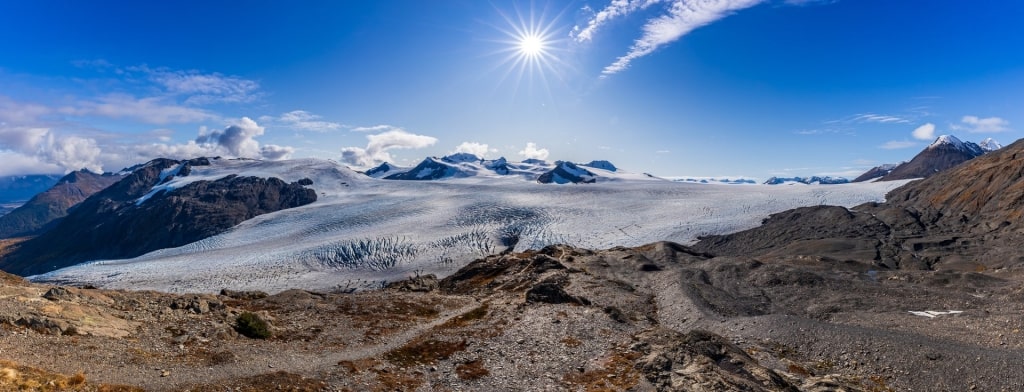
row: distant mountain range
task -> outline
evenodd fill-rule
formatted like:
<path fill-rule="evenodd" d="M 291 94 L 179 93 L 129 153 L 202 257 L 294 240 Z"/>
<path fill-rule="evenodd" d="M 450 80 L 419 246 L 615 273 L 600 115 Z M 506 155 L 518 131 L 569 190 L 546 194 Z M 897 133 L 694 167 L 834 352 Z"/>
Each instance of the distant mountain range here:
<path fill-rule="evenodd" d="M 403 180 L 422 181 L 480 177 L 515 177 L 546 184 L 582 184 L 624 179 L 658 179 L 653 176 L 623 172 L 610 162 L 605 160 L 597 160 L 586 163 L 574 163 L 566 161 L 556 161 L 552 163 L 543 160 L 529 159 L 519 162 L 512 162 L 503 157 L 491 160 L 481 158 L 469 153 L 459 153 L 439 158 L 428 157 L 413 167 L 402 167 L 386 162 L 364 172 L 367 176 L 388 180 Z"/>
<path fill-rule="evenodd" d="M 811 176 L 809 177 L 772 177 L 765 181 L 764 184 L 769 185 L 778 185 L 799 183 L 804 184 L 819 184 L 824 185 L 841 184 L 850 183 L 848 179 L 840 177 L 822 176 Z"/>
<path fill-rule="evenodd" d="M 60 175 L 43 174 L 45 175 L 32 175 L 6 176 L 0 177 L 0 215 L 6 212 L 4 206 L 15 204 L 11 209 L 15 207 L 19 204 L 31 198 L 35 195 L 50 188 L 61 179 Z"/>

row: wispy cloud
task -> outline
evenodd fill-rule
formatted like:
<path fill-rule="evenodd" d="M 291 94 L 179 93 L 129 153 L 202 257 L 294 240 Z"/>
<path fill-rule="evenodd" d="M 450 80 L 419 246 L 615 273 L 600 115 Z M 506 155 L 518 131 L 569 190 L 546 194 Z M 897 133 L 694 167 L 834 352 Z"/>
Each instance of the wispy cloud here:
<path fill-rule="evenodd" d="M 934 124 L 930 123 L 926 123 L 916 128 L 912 132 L 912 136 L 916 139 L 921 140 L 930 141 L 936 138 L 935 133 L 936 128 Z"/>
<path fill-rule="evenodd" d="M 1009 121 L 1006 120 L 999 117 L 980 118 L 976 116 L 969 115 L 963 117 L 961 120 L 961 124 L 954 124 L 950 126 L 951 129 L 956 130 L 963 130 L 972 133 L 997 133 L 1009 131 Z"/>
<path fill-rule="evenodd" d="M 151 68 L 146 65 L 127 67 L 126 71 L 142 73 L 151 81 L 162 87 L 167 93 L 184 98 L 184 103 L 192 105 L 204 105 L 218 103 L 247 103 L 255 101 L 262 96 L 258 82 L 240 77 L 224 75 L 219 73 L 206 73 L 195 70 L 174 70 L 167 68 Z"/>
<path fill-rule="evenodd" d="M 912 147 L 917 146 L 916 142 L 904 140 L 905 141 L 889 141 L 878 147 L 880 148 L 885 149 L 903 149 Z"/>
<path fill-rule="evenodd" d="M 889 123 L 910 123 L 911 121 L 906 118 L 898 116 L 869 113 L 864 114 L 860 114 L 853 116 L 850 120 L 854 122 L 867 122 L 888 124 Z"/>
<path fill-rule="evenodd" d="M 602 78 L 628 69 L 634 60 L 652 53 L 661 47 L 675 41 L 694 30 L 730 15 L 734 12 L 760 4 L 765 0 L 676 0 L 670 2 L 665 14 L 648 20 L 642 28 L 643 33 L 631 46 L 627 53 L 602 70 Z M 606 10 L 611 10 L 601 19 L 602 12 L 597 13 L 580 35 L 592 40 L 593 31 L 608 20 L 633 12 L 659 2 L 626 2 L 620 6 L 615 6 L 623 2 L 614 2 Z"/>
<path fill-rule="evenodd" d="M 350 131 L 359 132 L 379 132 L 391 130 L 398 130 L 402 128 L 390 125 L 381 124 L 379 125 L 369 126 L 365 126 L 353 127 Z"/>
<path fill-rule="evenodd" d="M 392 128 L 388 131 L 377 134 L 367 135 L 368 143 L 365 148 L 357 147 L 345 147 L 341 149 L 341 161 L 357 167 L 370 167 L 385 162 L 393 162 L 393 158 L 388 151 L 395 149 L 415 149 L 427 147 L 435 144 L 439 139 L 430 136 L 413 134 L 398 128 Z"/>
<path fill-rule="evenodd" d="M 149 97 L 139 98 L 126 94 L 111 94 L 93 99 L 78 101 L 75 106 L 68 106 L 62 107 L 57 110 L 60 114 L 76 116 L 100 116 L 112 118 L 128 118 L 151 124 L 190 123 L 216 119 L 217 115 L 207 110 L 175 104 L 162 97 Z"/>
<path fill-rule="evenodd" d="M 662 3 L 666 0 L 613 0 L 611 3 L 599 11 L 593 12 L 588 5 L 584 10 L 593 13 L 584 27 L 575 26 L 570 36 L 578 42 L 583 42 L 592 40 L 595 32 L 608 22 L 619 17 L 625 16 L 636 11 L 644 9 L 656 4 Z"/>
<path fill-rule="evenodd" d="M 838 127 L 834 126 L 832 127 L 825 127 L 809 129 L 806 129 L 794 131 L 794 134 L 807 136 L 816 135 L 844 135 L 853 136 L 857 134 L 853 130 L 846 127 Z"/>
<path fill-rule="evenodd" d="M 324 121 L 321 116 L 302 110 L 293 110 L 278 117 L 268 116 L 261 116 L 260 120 L 273 126 L 279 126 L 301 131 L 327 132 L 342 129 L 344 125 L 336 122 Z"/>

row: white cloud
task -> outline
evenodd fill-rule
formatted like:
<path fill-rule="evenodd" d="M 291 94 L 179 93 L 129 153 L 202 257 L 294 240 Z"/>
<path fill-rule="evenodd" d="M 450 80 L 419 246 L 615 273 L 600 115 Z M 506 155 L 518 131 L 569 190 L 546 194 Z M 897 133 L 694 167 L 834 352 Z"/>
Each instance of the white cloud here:
<path fill-rule="evenodd" d="M 295 110 L 283 114 L 277 118 L 266 116 L 260 117 L 261 121 L 274 123 L 281 126 L 301 131 L 327 132 L 341 129 L 343 125 L 335 122 L 323 121 L 321 116 L 302 110 Z"/>
<path fill-rule="evenodd" d="M 931 123 L 927 123 L 918 127 L 912 131 L 912 136 L 917 139 L 930 141 L 935 139 L 935 125 Z"/>
<path fill-rule="evenodd" d="M 480 158 L 484 158 L 491 150 L 487 144 L 480 143 L 474 142 L 463 142 L 455 148 L 455 153 L 467 153 L 472 154 Z"/>
<path fill-rule="evenodd" d="M 397 128 L 392 129 L 379 134 L 367 135 L 368 143 L 365 148 L 355 147 L 343 147 L 341 161 L 357 167 L 367 167 L 374 166 L 383 162 L 394 161 L 388 151 L 394 149 L 415 149 L 427 147 L 436 143 L 438 139 L 429 136 L 413 134 Z"/>
<path fill-rule="evenodd" d="M 965 130 L 972 133 L 996 133 L 1009 131 L 1009 123 L 1007 120 L 997 117 L 980 118 L 976 116 L 967 115 L 963 117 L 961 122 L 967 126 L 956 125 L 950 127 L 957 130 Z"/>
<path fill-rule="evenodd" d="M 18 175 L 31 174 L 62 173 L 67 170 L 54 164 L 40 161 L 38 157 L 22 154 L 14 151 L 6 150 L 0 150 L 0 159 L 3 163 L 0 167 L 0 176 Z"/>
<path fill-rule="evenodd" d="M 162 125 L 172 123 L 187 123 L 204 121 L 218 118 L 214 114 L 205 110 L 183 106 L 168 102 L 162 97 L 137 98 L 126 94 L 112 94 L 93 100 L 86 100 L 78 102 L 76 107 L 65 107 L 58 109 L 61 114 L 80 116 L 100 116 L 114 118 L 130 118 L 147 123 Z"/>
<path fill-rule="evenodd" d="M 545 160 L 549 155 L 549 151 L 545 148 L 538 148 L 534 142 L 528 142 L 526 147 L 522 150 L 517 153 L 522 156 L 526 159 L 536 159 Z"/>
<path fill-rule="evenodd" d="M 667 14 L 648 20 L 642 29 L 644 34 L 635 41 L 626 55 L 620 57 L 613 63 L 602 70 L 602 78 L 620 72 L 628 68 L 633 60 L 650 54 L 662 46 L 673 42 L 697 28 L 701 27 L 728 16 L 735 11 L 751 7 L 763 2 L 763 0 L 676 0 L 671 3 Z"/>
<path fill-rule="evenodd" d="M 664 2 L 664 0 L 612 0 L 610 4 L 601 10 L 593 14 L 584 27 L 574 26 L 574 32 L 570 35 L 578 42 L 583 42 L 592 40 L 595 33 L 598 29 L 608 22 L 619 17 L 627 15 L 636 11 L 644 9 L 656 4 Z M 593 12 L 589 7 L 585 7 L 584 11 Z"/>
<path fill-rule="evenodd" d="M 889 141 L 878 147 L 885 149 L 901 149 L 913 147 L 917 145 L 917 143 L 912 141 Z"/>
<path fill-rule="evenodd" d="M 360 132 L 380 132 L 392 130 L 401 130 L 401 128 L 390 125 L 382 124 L 380 125 L 371 126 L 365 127 L 355 127 L 351 129 L 351 131 Z"/>
<path fill-rule="evenodd" d="M 254 138 L 257 136 L 263 135 L 265 128 L 260 126 L 254 121 L 244 116 L 237 124 L 226 127 L 223 131 L 215 131 L 205 134 L 201 132 L 196 141 L 197 144 L 217 145 L 223 148 L 231 155 L 236 157 L 255 158 L 259 157 L 261 152 L 259 144 Z"/>

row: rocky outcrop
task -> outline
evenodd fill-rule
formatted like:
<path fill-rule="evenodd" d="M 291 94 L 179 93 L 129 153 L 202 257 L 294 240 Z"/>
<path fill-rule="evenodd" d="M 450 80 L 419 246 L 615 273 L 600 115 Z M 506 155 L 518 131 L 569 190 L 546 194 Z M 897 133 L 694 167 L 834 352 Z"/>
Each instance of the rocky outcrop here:
<path fill-rule="evenodd" d="M 178 161 L 158 159 L 137 170 L 119 182 L 85 200 L 52 229 L 35 238 L 20 244 L 0 260 L 0 267 L 7 271 L 22 275 L 38 274 L 90 260 L 128 258 L 137 256 L 154 250 L 184 245 L 222 232 L 246 220 L 258 215 L 312 203 L 317 197 L 315 191 L 304 186 L 312 183 L 308 179 L 289 184 L 277 178 L 267 178 L 230 176 L 213 181 L 195 181 L 179 188 L 151 193 L 153 187 L 176 176 L 187 176 L 193 166 L 209 164 L 205 159 Z"/>
<path fill-rule="evenodd" d="M 36 235 L 52 226 L 54 222 L 62 218 L 68 214 L 68 210 L 88 197 L 120 180 L 121 176 L 113 174 L 96 174 L 83 169 L 71 173 L 61 178 L 59 182 L 49 189 L 36 195 L 26 203 L 7 214 L 0 217 L 0 238 L 7 238 L 32 235 Z"/>

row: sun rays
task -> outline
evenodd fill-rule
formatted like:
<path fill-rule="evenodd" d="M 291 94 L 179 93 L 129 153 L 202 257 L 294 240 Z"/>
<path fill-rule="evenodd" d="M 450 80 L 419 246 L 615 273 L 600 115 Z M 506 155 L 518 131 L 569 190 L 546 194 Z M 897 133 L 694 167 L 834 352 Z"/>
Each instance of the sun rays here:
<path fill-rule="evenodd" d="M 523 86 L 530 88 L 541 87 L 550 95 L 550 79 L 562 79 L 560 69 L 565 68 L 565 64 L 559 57 L 567 41 L 559 32 L 563 31 L 554 25 L 558 17 L 548 18 L 544 10 L 538 10 L 532 7 L 528 10 L 514 9 L 512 14 L 499 11 L 506 24 L 497 28 L 505 37 L 496 42 L 503 47 L 497 51 L 502 57 L 499 67 L 504 68 L 500 83 L 511 82 L 516 93 Z"/>

